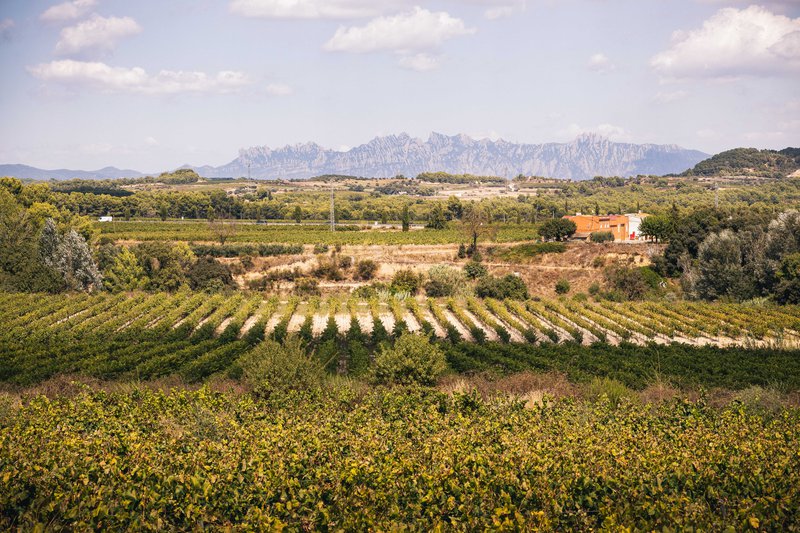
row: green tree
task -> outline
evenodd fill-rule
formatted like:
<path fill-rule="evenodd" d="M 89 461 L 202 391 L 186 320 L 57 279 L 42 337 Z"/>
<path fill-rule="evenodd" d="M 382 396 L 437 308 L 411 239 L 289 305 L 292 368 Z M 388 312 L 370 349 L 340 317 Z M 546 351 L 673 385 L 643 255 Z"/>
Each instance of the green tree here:
<path fill-rule="evenodd" d="M 668 240 L 673 231 L 673 222 L 668 216 L 660 215 L 652 215 L 644 218 L 641 223 L 639 230 L 641 235 L 655 240 L 656 243 Z"/>
<path fill-rule="evenodd" d="M 293 214 L 293 217 L 296 223 L 299 224 L 302 222 L 303 214 L 302 210 L 300 206 L 295 206 Z"/>
<path fill-rule="evenodd" d="M 447 220 L 444 208 L 442 206 L 440 203 L 435 203 L 431 209 L 428 216 L 428 220 L 426 226 L 427 228 L 439 230 L 444 229 L 447 225 Z"/>
<path fill-rule="evenodd" d="M 409 208 L 407 204 L 403 208 L 401 218 L 402 227 L 402 231 L 405 232 L 409 231 L 410 227 L 410 217 Z"/>
<path fill-rule="evenodd" d="M 106 289 L 113 292 L 130 291 L 142 288 L 147 285 L 147 278 L 144 270 L 139 263 L 135 255 L 127 248 L 123 247 L 117 254 L 111 265 L 104 273 L 104 277 L 103 284 Z"/>
<path fill-rule="evenodd" d="M 538 233 L 545 239 L 550 240 L 562 241 L 570 237 L 576 232 L 577 228 L 576 224 L 571 220 L 564 218 L 555 218 L 543 222 Z"/>
<path fill-rule="evenodd" d="M 395 342 L 391 348 L 383 346 L 375 359 L 373 374 L 375 381 L 379 383 L 408 385 L 412 384 L 433 385 L 436 381 L 447 369 L 445 354 L 437 345 L 431 343 L 428 338 L 405 331 Z"/>

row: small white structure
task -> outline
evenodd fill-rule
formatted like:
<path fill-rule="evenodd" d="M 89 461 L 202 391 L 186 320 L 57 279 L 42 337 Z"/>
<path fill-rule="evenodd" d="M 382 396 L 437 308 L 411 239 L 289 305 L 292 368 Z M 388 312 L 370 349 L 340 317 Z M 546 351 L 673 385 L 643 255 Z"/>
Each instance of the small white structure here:
<path fill-rule="evenodd" d="M 100 222 L 111 222 L 113 221 L 113 217 L 111 216 L 102 216 L 98 218 L 99 223 Z"/>
<path fill-rule="evenodd" d="M 640 227 L 642 220 L 648 215 L 645 213 L 639 212 L 637 213 L 625 214 L 628 218 L 629 224 L 629 238 L 632 240 L 638 240 L 642 239 L 640 232 Z"/>

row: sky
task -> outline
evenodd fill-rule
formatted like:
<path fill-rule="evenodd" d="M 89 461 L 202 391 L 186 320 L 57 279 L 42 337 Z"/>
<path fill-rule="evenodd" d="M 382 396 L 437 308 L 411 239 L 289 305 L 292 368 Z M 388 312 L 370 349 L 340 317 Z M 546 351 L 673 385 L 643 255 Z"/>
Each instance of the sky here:
<path fill-rule="evenodd" d="M 21 163 L 43 168 L 97 169 L 108 165 L 155 173 L 185 164 L 218 166 L 234 159 L 240 148 L 313 142 L 342 151 L 378 136 L 404 132 L 425 140 L 432 131 L 525 143 L 567 142 L 586 131 L 624 142 L 672 144 L 713 153 L 739 146 L 777 149 L 800 145 L 800 0 L 779 0 L 757 4 L 735 0 L 172 0 L 67 0 L 0 0 L 0 163 Z"/>

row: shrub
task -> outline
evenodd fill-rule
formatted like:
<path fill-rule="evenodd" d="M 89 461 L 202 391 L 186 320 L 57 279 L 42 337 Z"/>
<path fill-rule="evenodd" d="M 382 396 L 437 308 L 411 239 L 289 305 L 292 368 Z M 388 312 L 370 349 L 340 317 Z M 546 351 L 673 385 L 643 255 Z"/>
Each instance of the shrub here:
<path fill-rule="evenodd" d="M 391 348 L 383 347 L 376 358 L 373 374 L 374 378 L 378 383 L 407 385 L 411 384 L 434 385 L 437 379 L 447 368 L 445 354 L 439 347 L 432 343 L 425 337 L 406 332 L 399 337 Z"/>
<path fill-rule="evenodd" d="M 462 259 L 466 258 L 467 256 L 466 246 L 462 243 L 459 246 L 457 254 L 457 258 Z"/>
<path fill-rule="evenodd" d="M 295 281 L 294 292 L 295 294 L 304 296 L 319 295 L 320 293 L 319 284 L 317 280 L 313 278 L 303 277 L 305 278 L 299 278 Z"/>
<path fill-rule="evenodd" d="M 466 275 L 469 279 L 476 279 L 481 278 L 487 275 L 489 271 L 481 263 L 473 259 L 464 266 L 464 271 Z"/>
<path fill-rule="evenodd" d="M 211 257 L 198 258 L 188 269 L 187 276 L 190 287 L 196 290 L 216 291 L 236 287 L 229 268 L 226 265 Z"/>
<path fill-rule="evenodd" d="M 612 242 L 615 240 L 613 234 L 609 231 L 600 231 L 598 232 L 592 232 L 590 235 L 589 240 L 594 243 Z"/>
<path fill-rule="evenodd" d="M 324 370 L 320 364 L 306 355 L 298 338 L 289 336 L 283 344 L 270 340 L 266 340 L 244 355 L 240 360 L 243 380 L 249 385 L 257 396 L 268 398 L 284 395 L 293 391 L 315 391 L 320 388 L 324 375 Z"/>
<path fill-rule="evenodd" d="M 346 270 L 352 267 L 353 263 L 353 258 L 350 256 L 341 256 L 339 259 L 339 267 Z"/>
<path fill-rule="evenodd" d="M 605 269 L 605 277 L 611 289 L 618 292 L 626 299 L 632 300 L 641 299 L 646 295 L 649 290 L 657 288 L 661 280 L 660 276 L 651 269 L 647 268 L 635 268 L 616 266 L 612 266 Z"/>
<path fill-rule="evenodd" d="M 378 269 L 377 263 L 372 260 L 366 259 L 364 260 L 360 260 L 356 265 L 356 272 L 355 277 L 360 280 L 369 280 L 373 278 Z"/>
<path fill-rule="evenodd" d="M 596 282 L 594 282 L 589 286 L 588 291 L 591 296 L 595 296 L 599 294 L 600 290 L 600 285 Z"/>
<path fill-rule="evenodd" d="M 329 248 L 330 247 L 326 244 L 316 244 L 313 249 L 313 253 L 316 254 L 323 254 L 328 252 Z"/>
<path fill-rule="evenodd" d="M 604 398 L 613 405 L 617 406 L 625 399 L 633 401 L 639 398 L 635 392 L 619 381 L 606 377 L 601 378 L 595 377 L 588 384 L 586 388 L 586 393 L 588 398 L 596 401 Z"/>
<path fill-rule="evenodd" d="M 528 298 L 528 294 L 527 287 L 524 282 L 519 276 L 511 275 L 507 275 L 500 278 L 488 275 L 480 279 L 476 287 L 476 294 L 482 298 L 507 299 L 514 299 L 523 300 Z"/>
<path fill-rule="evenodd" d="M 314 277 L 325 279 L 332 281 L 340 281 L 344 277 L 341 271 L 340 264 L 335 257 L 326 258 L 325 256 L 319 256 L 318 261 L 318 266 L 311 272 Z"/>
<path fill-rule="evenodd" d="M 411 269 L 404 269 L 395 273 L 393 277 L 389 288 L 392 293 L 407 293 L 414 295 L 418 293 L 421 285 L 421 276 L 417 274 Z"/>
<path fill-rule="evenodd" d="M 568 280 L 564 279 L 559 279 L 555 285 L 555 290 L 557 294 L 565 294 L 569 292 L 571 288 L 571 285 Z"/>
<path fill-rule="evenodd" d="M 442 265 L 438 265 L 431 268 L 428 273 L 430 279 L 425 283 L 425 290 L 427 295 L 433 297 L 447 297 L 456 295 L 458 293 L 463 293 L 467 286 L 467 279 L 464 272 L 451 267 Z"/>

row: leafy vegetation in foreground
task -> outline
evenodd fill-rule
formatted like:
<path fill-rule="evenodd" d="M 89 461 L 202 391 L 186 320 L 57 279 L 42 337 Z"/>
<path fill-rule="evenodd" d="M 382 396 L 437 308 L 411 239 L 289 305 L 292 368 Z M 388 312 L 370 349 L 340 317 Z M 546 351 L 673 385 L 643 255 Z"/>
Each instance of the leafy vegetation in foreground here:
<path fill-rule="evenodd" d="M 74 397 L 51 400 L 41 396 L 20 402 L 7 396 L 0 411 L 0 528 L 48 529 L 163 530 L 236 527 L 244 529 L 375 530 L 419 529 L 506 530 L 680 529 L 797 531 L 800 520 L 800 411 L 792 408 L 772 413 L 751 410 L 739 404 L 718 410 L 702 402 L 675 401 L 656 405 L 556 400 L 526 410 L 522 401 L 484 401 L 472 394 L 448 396 L 431 390 L 403 389 L 366 391 L 343 387 L 315 398 L 288 400 L 279 405 L 229 393 L 177 390 L 165 393 L 136 387 L 125 392 L 83 392 Z"/>

